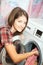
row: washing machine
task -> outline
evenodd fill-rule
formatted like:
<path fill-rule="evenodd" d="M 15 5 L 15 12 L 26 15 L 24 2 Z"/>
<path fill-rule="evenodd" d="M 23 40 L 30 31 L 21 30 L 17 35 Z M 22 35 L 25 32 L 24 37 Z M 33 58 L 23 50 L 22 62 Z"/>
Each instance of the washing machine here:
<path fill-rule="evenodd" d="M 23 34 L 24 34 L 23 44 L 25 45 L 27 53 L 29 51 L 30 51 L 36 47 L 37 47 L 37 48 L 39 52 L 38 65 L 42 65 L 43 61 L 43 19 L 32 19 L 32 17 L 29 21 L 27 26 Z"/>

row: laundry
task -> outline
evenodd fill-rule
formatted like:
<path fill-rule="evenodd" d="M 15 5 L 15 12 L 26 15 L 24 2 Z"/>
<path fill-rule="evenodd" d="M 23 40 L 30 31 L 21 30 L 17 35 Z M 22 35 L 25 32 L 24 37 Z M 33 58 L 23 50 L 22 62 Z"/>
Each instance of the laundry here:
<path fill-rule="evenodd" d="M 33 55 L 29 57 L 28 57 L 26 61 L 25 65 L 36 65 L 37 64 L 37 57 L 39 56 Z M 37 48 L 36 48 L 31 51 L 33 51 L 37 50 Z M 36 64 L 35 63 L 36 61 Z"/>

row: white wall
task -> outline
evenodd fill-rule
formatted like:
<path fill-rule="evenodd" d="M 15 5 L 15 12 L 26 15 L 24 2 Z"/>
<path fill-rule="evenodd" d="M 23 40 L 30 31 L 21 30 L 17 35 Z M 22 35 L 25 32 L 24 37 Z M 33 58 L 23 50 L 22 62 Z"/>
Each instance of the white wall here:
<path fill-rule="evenodd" d="M 1 14 L 0 18 L 1 16 L 0 25 L 1 26 L 5 25 L 6 22 L 9 14 L 10 14 L 10 12 L 14 7 L 19 6 L 27 11 L 28 5 L 30 0 L 1 0 Z M 2 22 L 3 22 L 3 23 L 2 24 Z"/>

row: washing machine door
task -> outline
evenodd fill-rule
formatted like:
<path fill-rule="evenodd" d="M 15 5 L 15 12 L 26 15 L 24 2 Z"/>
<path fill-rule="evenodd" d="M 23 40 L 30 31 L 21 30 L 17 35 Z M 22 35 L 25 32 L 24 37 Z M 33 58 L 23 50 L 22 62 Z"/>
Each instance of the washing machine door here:
<path fill-rule="evenodd" d="M 41 50 L 38 44 L 39 43 L 37 43 L 34 41 L 31 41 L 27 42 L 25 46 L 26 52 L 30 52 L 32 49 L 37 48 L 39 52 L 39 57 L 37 59 L 38 65 L 42 65 L 42 59 Z"/>

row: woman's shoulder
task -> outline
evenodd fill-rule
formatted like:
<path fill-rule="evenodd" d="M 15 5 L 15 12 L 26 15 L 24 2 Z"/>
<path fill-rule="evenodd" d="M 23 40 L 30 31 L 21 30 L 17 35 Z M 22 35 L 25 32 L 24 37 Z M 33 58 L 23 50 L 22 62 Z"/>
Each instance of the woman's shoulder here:
<path fill-rule="evenodd" d="M 8 31 L 10 29 L 7 27 L 1 27 L 0 30 L 4 32 L 4 31 Z"/>

